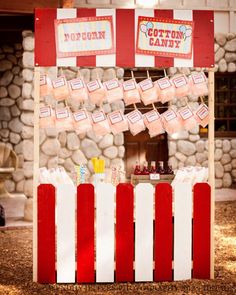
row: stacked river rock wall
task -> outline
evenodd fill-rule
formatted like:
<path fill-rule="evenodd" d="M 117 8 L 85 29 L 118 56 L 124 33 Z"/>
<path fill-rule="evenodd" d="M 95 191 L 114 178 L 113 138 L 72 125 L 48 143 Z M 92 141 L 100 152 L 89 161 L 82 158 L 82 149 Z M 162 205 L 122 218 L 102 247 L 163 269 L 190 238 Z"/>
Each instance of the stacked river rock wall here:
<path fill-rule="evenodd" d="M 123 160 L 125 151 L 124 146 L 124 137 L 123 133 L 114 136 L 113 134 L 108 134 L 104 136 L 96 136 L 93 131 L 78 135 L 72 131 L 58 133 L 56 129 L 48 129 L 44 130 L 40 130 L 40 167 L 54 168 L 59 165 L 64 167 L 69 174 L 73 174 L 75 170 L 75 165 L 82 164 L 86 164 L 88 168 L 87 171 L 87 179 L 90 179 L 93 169 L 91 159 L 93 157 L 98 157 L 105 159 L 106 167 L 106 175 L 109 180 L 111 177 L 111 166 L 118 165 L 124 170 L 124 164 Z M 98 68 L 94 69 L 80 69 L 80 73 L 86 82 L 96 79 L 98 76 L 103 82 L 117 77 L 120 81 L 123 78 L 124 70 L 119 68 L 118 69 L 110 68 L 107 69 Z M 70 68 L 62 68 L 58 70 L 60 74 L 64 74 L 67 80 L 75 78 L 78 73 L 79 68 L 72 67 Z M 106 114 L 117 109 L 124 109 L 124 103 L 120 101 L 120 102 L 110 104 L 106 103 L 102 106 Z M 57 76 L 57 72 L 55 68 L 51 68 L 49 69 L 42 69 L 42 72 L 47 71 L 51 79 L 55 78 Z M 95 105 L 89 103 L 85 104 L 86 109 L 92 112 L 96 109 Z M 65 107 L 64 103 L 60 102 L 56 107 Z M 51 104 L 55 106 L 55 101 L 51 100 Z M 71 109 L 75 111 L 76 107 Z M 40 104 L 44 105 L 45 101 Z"/>

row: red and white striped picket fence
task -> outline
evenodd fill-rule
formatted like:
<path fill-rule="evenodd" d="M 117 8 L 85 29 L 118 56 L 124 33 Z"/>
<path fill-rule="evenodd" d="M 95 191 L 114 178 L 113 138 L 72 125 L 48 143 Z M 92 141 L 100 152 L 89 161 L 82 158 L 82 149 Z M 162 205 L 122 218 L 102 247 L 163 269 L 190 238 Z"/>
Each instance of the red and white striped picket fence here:
<path fill-rule="evenodd" d="M 210 186 L 206 183 L 196 183 L 193 188 L 189 183 L 178 183 L 173 191 L 169 183 L 158 183 L 155 188 L 150 184 L 138 184 L 135 188 L 130 184 L 119 184 L 116 188 L 110 184 L 102 183 L 96 187 L 96 193 L 92 184 L 83 184 L 79 185 L 76 192 L 73 186 L 64 184 L 58 185 L 56 189 L 50 184 L 41 184 L 38 188 L 37 210 L 38 214 L 37 232 L 38 246 L 37 267 L 38 283 L 70 283 L 115 282 L 166 281 L 192 279 L 210 279 L 210 247 L 211 201 Z"/>

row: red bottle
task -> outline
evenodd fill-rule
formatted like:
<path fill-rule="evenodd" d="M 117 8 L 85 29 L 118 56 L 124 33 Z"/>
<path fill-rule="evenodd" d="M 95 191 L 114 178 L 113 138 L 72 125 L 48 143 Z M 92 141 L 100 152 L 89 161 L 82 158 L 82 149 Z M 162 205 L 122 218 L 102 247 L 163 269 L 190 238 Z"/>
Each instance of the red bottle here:
<path fill-rule="evenodd" d="M 140 167 L 140 165 L 138 161 L 136 161 L 136 165 L 134 171 L 134 175 L 141 175 L 142 173 Z"/>
<path fill-rule="evenodd" d="M 149 175 L 148 164 L 147 162 L 144 162 L 143 170 L 142 171 L 142 175 Z"/>
<path fill-rule="evenodd" d="M 150 175 L 152 173 L 156 173 L 156 162 L 155 161 L 151 161 L 151 166 L 149 171 Z"/>

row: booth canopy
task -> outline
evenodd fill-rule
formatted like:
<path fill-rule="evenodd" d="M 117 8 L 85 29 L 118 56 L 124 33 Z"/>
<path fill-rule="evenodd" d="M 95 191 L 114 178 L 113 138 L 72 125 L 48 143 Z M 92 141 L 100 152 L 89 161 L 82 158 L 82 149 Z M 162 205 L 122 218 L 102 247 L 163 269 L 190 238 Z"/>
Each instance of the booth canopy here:
<path fill-rule="evenodd" d="M 69 9 L 36 9 L 35 14 L 35 66 L 73 66 L 106 67 L 106 66 L 133 67 L 214 67 L 214 16 L 213 11 L 187 10 L 169 10 L 147 9 L 90 9 L 80 8 L 76 9 L 73 8 Z M 113 40 L 113 46 L 112 50 L 98 54 L 83 56 L 62 56 L 57 54 L 57 44 L 58 39 L 56 31 L 57 21 L 63 19 L 62 23 L 69 21 L 64 19 L 86 18 L 91 21 L 94 17 L 99 17 L 97 16 L 112 19 L 113 30 L 111 35 Z M 147 23 L 150 18 L 154 17 L 163 20 L 169 19 L 176 23 L 180 21 L 185 21 L 192 24 L 192 35 L 191 56 L 187 58 L 182 58 L 182 56 L 172 56 L 168 54 L 157 55 L 154 53 L 143 54 L 137 51 L 136 44 L 139 17 L 146 17 Z M 147 38 L 148 28 L 147 24 L 147 28 L 143 27 L 143 31 Z M 145 39 L 145 35 L 141 33 L 141 37 Z M 157 38 L 151 40 L 154 42 Z"/>

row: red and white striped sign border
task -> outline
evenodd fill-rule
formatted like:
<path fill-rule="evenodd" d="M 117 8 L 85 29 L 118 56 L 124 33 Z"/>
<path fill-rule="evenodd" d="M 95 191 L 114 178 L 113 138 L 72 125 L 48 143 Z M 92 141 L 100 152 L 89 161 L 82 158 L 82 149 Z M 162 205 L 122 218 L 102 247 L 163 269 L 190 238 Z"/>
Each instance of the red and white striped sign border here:
<path fill-rule="evenodd" d="M 190 279 L 210 279 L 210 241 L 211 207 L 210 186 L 206 183 L 198 183 L 192 188 L 190 184 L 176 184 L 174 194 L 169 183 L 156 184 L 155 191 L 151 184 L 139 184 L 135 188 L 130 184 L 120 184 L 115 188 L 111 184 L 101 183 L 96 188 L 96 196 L 93 184 L 82 184 L 78 186 L 76 194 L 73 186 L 62 184 L 55 189 L 51 184 L 41 184 L 38 188 L 37 207 L 38 205 L 37 258 L 37 277 L 39 283 L 74 283 L 153 281 L 166 281 Z M 77 201 L 77 212 L 75 205 Z"/>
<path fill-rule="evenodd" d="M 76 66 L 107 67 L 119 66 L 120 67 L 208 67 L 214 67 L 214 15 L 213 11 L 192 10 L 168 10 L 146 9 L 101 9 L 70 8 L 66 9 L 35 9 L 35 66 Z M 116 53 L 114 54 L 91 56 L 84 56 L 64 58 L 57 58 L 56 53 L 56 49 L 54 20 L 59 19 L 89 17 L 95 16 L 112 16 L 114 25 L 114 40 Z M 193 50 L 191 59 L 185 59 L 169 57 L 152 56 L 137 54 L 135 52 L 138 22 L 138 16 L 165 18 L 177 20 L 185 20 L 194 22 L 194 27 Z"/>

